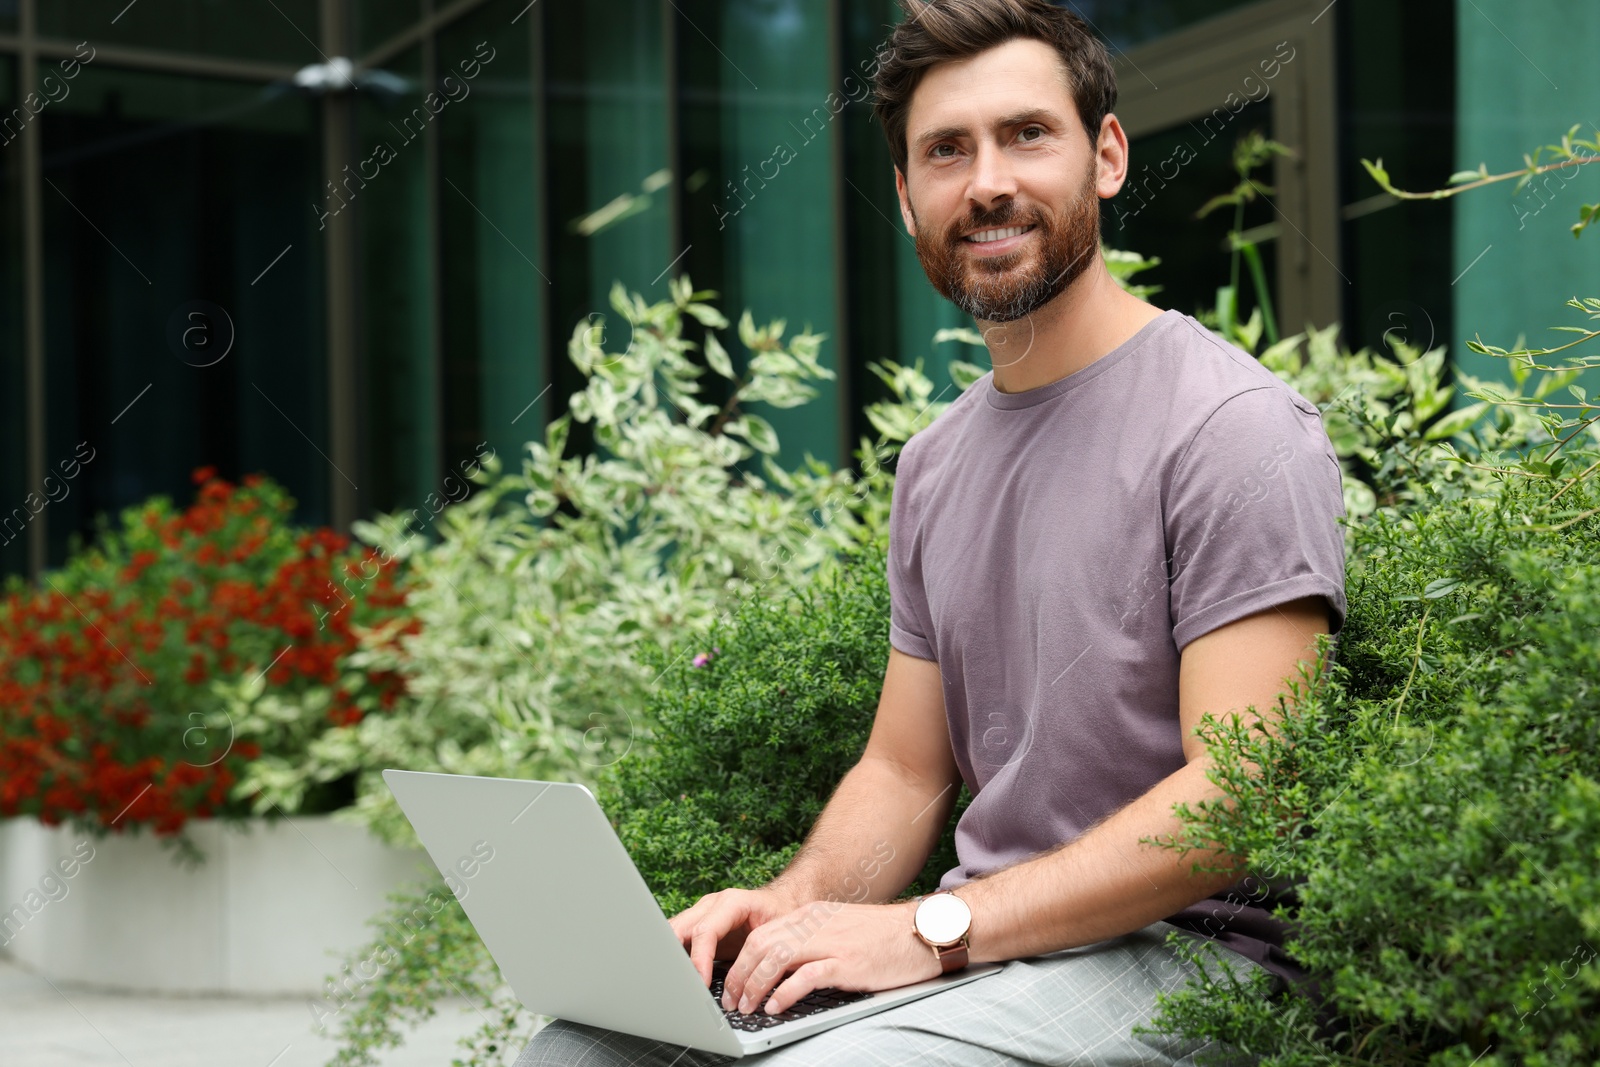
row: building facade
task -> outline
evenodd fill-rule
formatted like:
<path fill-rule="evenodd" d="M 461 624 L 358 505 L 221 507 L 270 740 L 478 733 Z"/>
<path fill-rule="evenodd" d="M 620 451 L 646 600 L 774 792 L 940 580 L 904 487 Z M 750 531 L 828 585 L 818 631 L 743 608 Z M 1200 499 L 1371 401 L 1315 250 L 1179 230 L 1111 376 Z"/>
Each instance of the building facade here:
<path fill-rule="evenodd" d="M 722 308 L 827 334 L 821 359 L 837 373 L 813 406 L 768 412 L 791 467 L 808 454 L 843 465 L 868 427 L 860 409 L 882 394 L 869 362 L 922 360 L 943 389 L 948 360 L 974 354 L 933 334 L 971 322 L 929 288 L 899 216 L 889 156 L 868 101 L 874 52 L 898 13 L 889 0 L 0 0 L 0 573 L 39 574 L 106 515 L 159 493 L 186 500 L 190 470 L 209 464 L 229 478 L 260 470 L 290 487 L 302 522 L 335 524 L 418 504 L 485 441 L 512 461 L 582 382 L 565 353 L 575 326 L 621 327 L 607 297 L 615 280 L 653 301 L 679 273 L 720 294 Z M 1209 306 L 1226 278 L 1229 211 L 1195 219 L 1200 204 L 1233 186 L 1232 146 L 1256 129 L 1295 149 L 1261 174 L 1269 194 L 1246 207 L 1243 226 L 1262 249 L 1285 333 L 1338 321 L 1353 346 L 1399 331 L 1415 344 L 1444 344 L 1474 374 L 1500 371 L 1460 343 L 1476 335 L 1503 345 L 1562 320 L 1566 296 L 1600 294 L 1596 245 L 1570 239 L 1579 203 L 1600 200 L 1600 172 L 1512 198 L 1508 185 L 1443 202 L 1398 204 L 1372 184 L 1359 160 L 1380 157 L 1401 187 L 1437 188 L 1458 168 L 1515 169 L 1526 151 L 1598 116 L 1600 7 L 1582 0 L 1256 0 L 1073 0 L 1114 49 L 1134 166 L 1127 189 L 1102 212 L 1106 242 L 1158 257 L 1156 303 L 1190 311 Z"/>

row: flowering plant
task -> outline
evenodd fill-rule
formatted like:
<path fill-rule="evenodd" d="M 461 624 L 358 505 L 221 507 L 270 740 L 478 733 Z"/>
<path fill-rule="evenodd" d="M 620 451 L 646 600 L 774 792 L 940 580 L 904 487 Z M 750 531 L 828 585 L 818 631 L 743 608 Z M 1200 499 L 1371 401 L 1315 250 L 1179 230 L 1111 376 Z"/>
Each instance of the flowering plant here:
<path fill-rule="evenodd" d="M 751 596 L 775 596 L 888 521 L 875 487 L 887 479 L 876 446 L 861 439 L 861 475 L 806 455 L 794 470 L 780 466 L 777 430 L 756 411 L 805 405 L 835 373 L 821 363 L 822 334 L 786 334 L 784 319 L 757 326 L 748 310 L 733 324 L 687 277 L 670 281 L 671 298 L 651 304 L 617 284 L 611 305 L 630 329 L 611 333 L 620 352 L 603 350 L 604 335 L 587 319 L 575 324 L 567 354 L 586 382 L 515 464 L 490 452 L 467 477 L 477 490 L 439 511 L 431 541 L 413 535 L 411 515 L 387 515 L 353 525 L 356 536 L 407 568 L 409 613 L 420 632 L 392 640 L 386 630 L 374 630 L 349 662 L 354 668 L 403 674 L 406 694 L 391 713 L 325 732 L 307 744 L 302 761 L 263 756 L 242 788 L 259 788 L 257 803 L 289 806 L 302 790 L 356 775 L 356 802 L 342 814 L 396 844 L 413 843 L 414 833 L 380 774 L 385 768 L 593 783 L 599 771 L 649 740 L 643 708 L 657 673 L 639 663 L 638 651 L 699 635 Z M 273 715 L 272 701 L 242 690 L 233 704 L 236 723 Z M 593 438 L 587 454 L 568 445 L 575 431 Z"/>
<path fill-rule="evenodd" d="M 242 809 L 228 794 L 246 763 L 290 734 L 259 729 L 247 738 L 238 734 L 214 688 L 239 676 L 265 680 L 282 698 L 322 712 L 311 732 L 358 721 L 367 712 L 394 702 L 402 682 L 382 672 L 353 678 L 342 666 L 363 628 L 396 615 L 405 601 L 392 563 L 382 564 L 329 529 L 296 530 L 286 522 L 294 502 L 281 487 L 254 475 L 237 487 L 204 467 L 194 473 L 199 499 L 180 513 L 163 497 L 123 511 L 120 523 L 33 588 L 13 577 L 0 607 L 0 817 L 32 814 L 48 825 L 68 821 L 97 832 L 148 824 L 158 835 L 176 835 L 191 816 L 238 815 Z M 373 573 L 368 590 L 347 611 L 334 583 L 361 568 Z"/>

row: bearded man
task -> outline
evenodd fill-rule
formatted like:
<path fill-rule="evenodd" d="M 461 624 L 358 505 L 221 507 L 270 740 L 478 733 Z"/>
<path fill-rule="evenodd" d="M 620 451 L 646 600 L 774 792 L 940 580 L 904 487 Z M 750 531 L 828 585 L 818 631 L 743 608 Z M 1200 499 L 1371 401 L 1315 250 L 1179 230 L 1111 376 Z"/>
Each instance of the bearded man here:
<path fill-rule="evenodd" d="M 1318 634 L 1337 635 L 1345 614 L 1341 473 L 1316 407 L 1252 359 L 1177 310 L 1162 311 L 1119 288 L 1099 256 L 1098 203 L 1119 193 L 1129 169 L 1128 139 L 1114 114 L 1115 80 L 1107 51 L 1077 16 L 1044 0 L 901 0 L 907 15 L 881 51 L 874 106 L 889 142 L 902 215 L 932 286 L 978 320 L 994 367 L 905 445 L 898 463 L 890 523 L 891 648 L 871 738 L 787 869 L 766 887 L 710 893 L 670 922 L 708 983 L 714 960 L 733 960 L 724 980 L 724 1009 L 781 1014 L 818 988 L 876 992 L 922 981 L 974 963 L 1006 961 L 999 972 L 746 1059 L 783 1067 L 859 1064 L 1192 1064 L 1202 1044 L 1134 1030 L 1155 1017 L 1157 996 L 1185 985 L 1196 967 L 1171 941 L 1206 940 L 1239 978 L 1265 971 L 1273 988 L 1305 977 L 1285 951 L 1270 887 L 1225 855 L 1179 853 L 1152 843 L 1180 831 L 1174 807 L 1219 797 L 1197 727 L 1206 713 L 1272 720 L 1283 697 L 1321 670 Z M 549 1063 L 686 1065 L 728 1062 L 728 1058 L 557 1020 L 525 1050 L 518 1067 Z M 898 900 L 935 848 L 963 783 L 974 796 L 955 829 L 958 862 L 928 899 Z M 854 883 L 862 858 L 876 858 L 868 899 L 815 909 Z M 947 914 L 936 939 L 921 920 L 934 901 Z"/>

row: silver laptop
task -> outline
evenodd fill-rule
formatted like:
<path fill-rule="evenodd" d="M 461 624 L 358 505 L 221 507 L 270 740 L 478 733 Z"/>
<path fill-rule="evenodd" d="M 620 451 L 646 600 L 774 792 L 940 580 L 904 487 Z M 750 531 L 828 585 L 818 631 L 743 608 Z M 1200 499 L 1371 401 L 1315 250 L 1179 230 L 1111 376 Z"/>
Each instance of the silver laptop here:
<path fill-rule="evenodd" d="M 592 794 L 582 785 L 390 770 L 382 774 L 519 1001 L 531 1012 L 736 1057 L 766 1050 L 999 971 L 1001 964 L 974 965 L 953 974 L 892 990 L 869 993 L 824 990 L 779 1016 L 725 1012 L 720 1005 L 720 981 L 709 991 Z"/>

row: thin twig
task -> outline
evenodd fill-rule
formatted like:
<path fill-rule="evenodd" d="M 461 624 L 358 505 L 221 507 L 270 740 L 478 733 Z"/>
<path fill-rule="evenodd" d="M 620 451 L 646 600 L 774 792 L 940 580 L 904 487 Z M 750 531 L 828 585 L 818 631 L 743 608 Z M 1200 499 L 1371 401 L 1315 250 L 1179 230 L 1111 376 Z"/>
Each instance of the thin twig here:
<path fill-rule="evenodd" d="M 1551 498 L 1550 502 L 1551 504 L 1568 490 L 1580 482 L 1597 469 L 1600 469 L 1600 460 L 1597 461 L 1570 481 Z"/>
<path fill-rule="evenodd" d="M 1557 532 L 1600 511 L 1600 505 L 1581 513 L 1559 524 L 1554 525 L 1526 526 L 1520 529 L 1529 532 Z"/>
<path fill-rule="evenodd" d="M 1448 188 L 1419 193 L 1400 190 L 1387 180 L 1380 182 L 1386 192 L 1400 199 L 1415 200 L 1435 200 L 1448 198 L 1469 190 L 1500 182 L 1524 175 L 1531 177 L 1561 169 L 1600 161 L 1600 154 L 1581 157 L 1576 157 L 1559 163 L 1547 164 L 1532 168 L 1524 167 L 1514 171 L 1485 177 L 1473 182 Z"/>
<path fill-rule="evenodd" d="M 1397 699 L 1394 717 L 1394 727 L 1398 724 L 1401 709 L 1412 685 L 1422 654 L 1422 640 L 1428 615 L 1431 610 L 1431 602 L 1426 606 L 1419 622 L 1416 651 L 1410 673 L 1402 692 Z"/>

